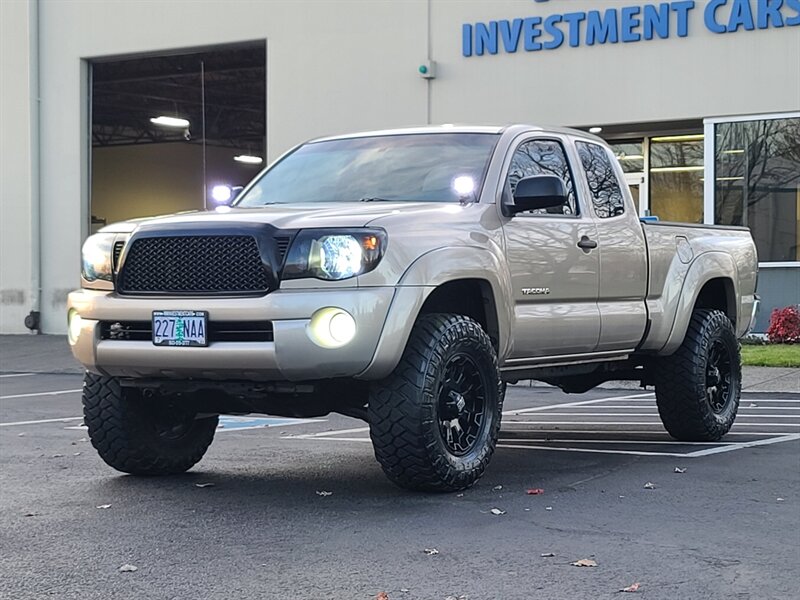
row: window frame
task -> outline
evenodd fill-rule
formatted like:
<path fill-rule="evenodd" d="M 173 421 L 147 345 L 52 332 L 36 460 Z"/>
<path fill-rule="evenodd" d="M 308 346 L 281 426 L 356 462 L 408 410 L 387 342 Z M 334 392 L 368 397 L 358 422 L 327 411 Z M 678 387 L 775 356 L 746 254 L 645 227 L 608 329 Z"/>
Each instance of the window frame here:
<path fill-rule="evenodd" d="M 632 200 L 629 196 L 630 192 L 621 167 L 618 160 L 608 145 L 584 138 L 576 137 L 573 141 L 577 162 L 580 166 L 582 179 L 586 190 L 587 197 L 587 201 L 591 206 L 591 216 L 599 222 L 606 222 L 623 218 L 628 218 L 630 213 L 635 215 L 637 219 L 639 218 Z M 622 200 L 623 212 L 612 216 L 602 217 L 595 212 L 595 207 L 592 190 L 586 170 L 580 157 L 580 152 L 578 148 L 578 143 L 583 143 L 596 146 L 603 150 L 610 163 L 615 176 Z"/>
<path fill-rule="evenodd" d="M 519 148 L 527 143 L 538 141 L 553 142 L 560 144 L 572 180 L 575 197 L 575 205 L 577 212 L 573 214 L 538 214 L 522 212 L 514 214 L 512 218 L 547 218 L 577 220 L 592 218 L 588 215 L 583 190 L 583 186 L 576 176 L 574 166 L 575 162 L 571 141 L 568 137 L 546 132 L 524 133 L 512 141 L 503 162 L 497 197 L 497 202 L 500 212 L 505 202 L 507 188 L 506 184 L 513 158 Z M 508 199 L 513 201 L 513 197 Z"/>

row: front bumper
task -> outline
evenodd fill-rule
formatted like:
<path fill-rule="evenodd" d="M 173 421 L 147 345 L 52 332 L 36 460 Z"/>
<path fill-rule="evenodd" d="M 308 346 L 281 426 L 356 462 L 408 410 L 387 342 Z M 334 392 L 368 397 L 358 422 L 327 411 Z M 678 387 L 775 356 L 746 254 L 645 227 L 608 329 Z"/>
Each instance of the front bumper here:
<path fill-rule="evenodd" d="M 78 290 L 69 295 L 68 306 L 81 316 L 81 327 L 71 344 L 74 356 L 90 371 L 115 377 L 268 381 L 303 381 L 341 377 L 375 378 L 385 376 L 397 364 L 415 316 L 426 295 L 424 288 L 373 287 L 325 290 L 279 290 L 257 298 L 148 298 L 122 297 L 108 291 Z M 272 322 L 274 342 L 211 342 L 208 347 L 161 347 L 147 341 L 101 339 L 101 322 L 150 321 L 154 310 L 203 310 L 209 312 L 209 322 L 241 322 L 268 320 Z M 321 348 L 310 339 L 306 331 L 312 314 L 322 307 L 337 307 L 345 310 L 356 319 L 356 335 L 345 347 L 334 349 Z M 390 336 L 394 344 L 387 344 L 384 336 Z"/>

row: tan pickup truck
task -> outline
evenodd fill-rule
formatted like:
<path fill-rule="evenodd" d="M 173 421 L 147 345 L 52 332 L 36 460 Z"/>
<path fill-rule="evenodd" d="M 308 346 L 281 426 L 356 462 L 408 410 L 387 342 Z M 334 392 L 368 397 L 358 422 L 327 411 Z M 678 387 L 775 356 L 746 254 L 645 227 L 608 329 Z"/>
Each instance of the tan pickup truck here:
<path fill-rule="evenodd" d="M 757 253 L 748 229 L 640 221 L 615 156 L 602 140 L 579 131 L 517 125 L 506 127 L 434 127 L 364 133 L 315 140 L 294 148 L 257 176 L 230 205 L 211 210 L 110 225 L 86 241 L 82 255 L 82 288 L 69 296 L 69 339 L 75 356 L 86 368 L 83 402 L 90 439 L 104 461 L 120 471 L 146 475 L 183 472 L 199 461 L 214 437 L 219 414 L 262 413 L 309 418 L 335 412 L 367 420 L 376 456 L 390 480 L 408 489 L 455 491 L 472 485 L 485 470 L 497 442 L 506 382 L 536 378 L 577 394 L 608 380 L 631 380 L 655 386 L 659 412 L 669 434 L 681 440 L 717 440 L 731 428 L 737 412 L 742 382 L 738 339 L 749 331 L 756 308 Z"/>

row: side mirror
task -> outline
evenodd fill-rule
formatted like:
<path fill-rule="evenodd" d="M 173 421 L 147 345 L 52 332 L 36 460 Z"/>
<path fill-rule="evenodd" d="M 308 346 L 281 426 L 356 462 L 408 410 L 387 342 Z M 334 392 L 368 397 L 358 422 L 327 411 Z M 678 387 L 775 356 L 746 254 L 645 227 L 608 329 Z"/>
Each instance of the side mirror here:
<path fill-rule="evenodd" d="M 554 175 L 539 175 L 521 178 L 518 182 L 514 194 L 514 204 L 507 207 L 511 214 L 533 210 L 562 206 L 567 200 L 567 191 L 562 179 Z"/>

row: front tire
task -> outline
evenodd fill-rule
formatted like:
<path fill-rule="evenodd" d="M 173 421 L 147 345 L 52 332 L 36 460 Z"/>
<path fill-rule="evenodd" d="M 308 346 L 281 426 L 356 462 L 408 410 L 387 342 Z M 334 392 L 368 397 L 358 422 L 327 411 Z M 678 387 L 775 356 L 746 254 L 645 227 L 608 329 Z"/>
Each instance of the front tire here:
<path fill-rule="evenodd" d="M 717 441 L 729 431 L 733 424 L 737 414 L 741 391 L 741 365 L 739 345 L 731 321 L 722 311 L 700 309 L 694 311 L 683 344 L 673 355 L 664 358 L 655 365 L 656 400 L 662 422 L 672 437 L 684 441 Z"/>
<path fill-rule="evenodd" d="M 165 398 L 145 399 L 138 390 L 122 388 L 116 378 L 86 373 L 84 381 L 83 394 L 84 422 L 88 428 L 90 440 L 102 459 L 115 470 L 136 475 L 161 475 L 181 473 L 191 468 L 202 458 L 213 439 L 218 423 L 217 416 L 197 419 L 195 414 L 171 403 Z"/>
<path fill-rule="evenodd" d="M 496 354 L 489 337 L 477 322 L 465 316 L 445 314 L 427 314 L 420 317 L 414 327 L 400 363 L 388 378 L 371 386 L 368 408 L 368 418 L 375 455 L 389 479 L 399 486 L 411 490 L 444 492 L 462 490 L 472 485 L 481 477 L 493 454 L 499 433 L 505 387 L 500 378 Z"/>

